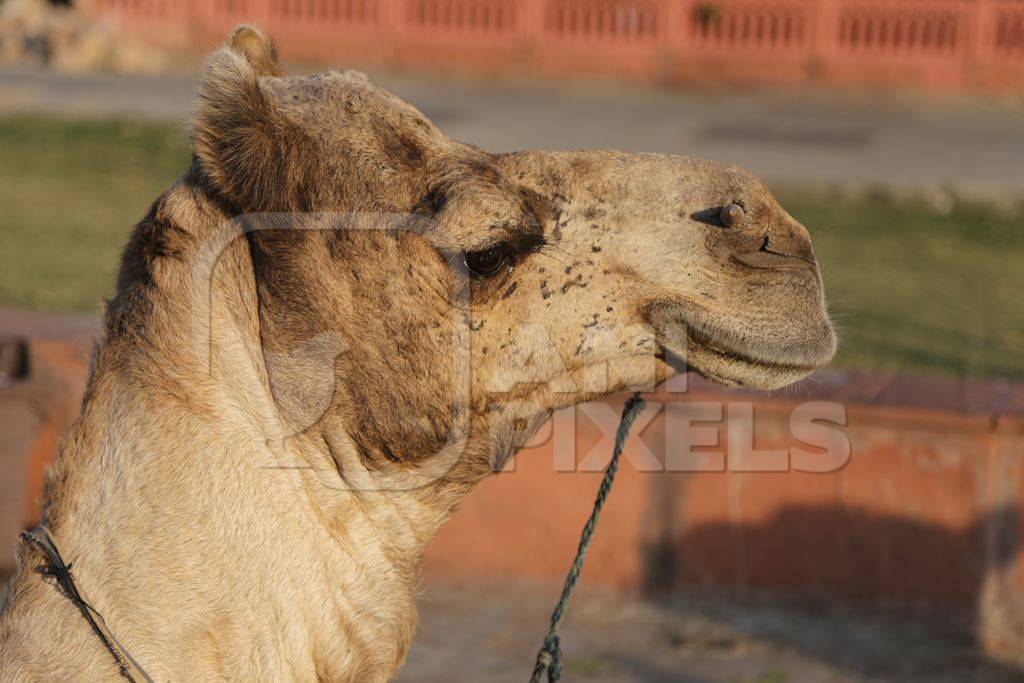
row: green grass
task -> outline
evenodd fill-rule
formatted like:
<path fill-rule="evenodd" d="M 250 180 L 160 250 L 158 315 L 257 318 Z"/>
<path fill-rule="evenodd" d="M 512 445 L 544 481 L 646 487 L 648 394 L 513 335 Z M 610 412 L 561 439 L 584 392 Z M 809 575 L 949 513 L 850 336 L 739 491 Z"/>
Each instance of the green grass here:
<path fill-rule="evenodd" d="M 928 207 L 883 201 L 847 202 L 811 196 L 781 197 L 788 210 L 812 229 L 842 341 L 837 365 L 960 375 L 999 376 L 1024 379 L 1024 215 L 1004 215 L 981 207 L 958 206 L 948 215 L 939 215 Z M 170 126 L 126 121 L 86 122 L 26 117 L 0 119 L 0 305 L 59 311 L 91 311 L 112 292 L 119 253 L 132 225 L 145 213 L 150 202 L 187 167 L 189 154 L 183 129 Z"/>
<path fill-rule="evenodd" d="M 95 311 L 100 300 L 112 294 L 120 252 L 133 225 L 143 217 L 155 197 L 187 167 L 189 154 L 185 130 L 164 125 L 123 121 L 91 122 L 21 117 L 0 119 L 0 239 L 0 305 L 62 311 Z"/>
<path fill-rule="evenodd" d="M 958 206 L 948 215 L 938 215 L 929 206 L 876 201 L 849 203 L 803 197 L 783 198 L 788 210 L 811 229 L 842 343 L 836 365 L 959 375 L 1024 378 L 1024 216 L 1006 214 L 976 206 Z"/>

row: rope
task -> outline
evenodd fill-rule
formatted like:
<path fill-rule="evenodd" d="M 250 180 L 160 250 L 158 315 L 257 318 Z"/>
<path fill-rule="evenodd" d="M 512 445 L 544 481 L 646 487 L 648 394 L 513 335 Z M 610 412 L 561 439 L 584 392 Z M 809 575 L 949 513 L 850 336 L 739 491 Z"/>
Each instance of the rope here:
<path fill-rule="evenodd" d="M 71 573 L 71 565 L 65 562 L 55 540 L 45 525 L 41 524 L 33 530 L 21 533 L 21 542 L 34 544 L 47 558 L 48 564 L 41 568 L 41 573 L 54 578 L 66 596 L 79 610 L 107 649 L 117 662 L 122 676 L 133 683 L 153 683 L 152 679 L 120 643 L 109 628 L 101 614 L 87 601 L 77 585 Z"/>
<path fill-rule="evenodd" d="M 583 529 L 578 549 L 574 560 L 567 574 L 561 596 L 552 613 L 549 630 L 542 646 L 538 652 L 530 683 L 541 683 L 541 677 L 546 671 L 548 683 L 556 683 L 560 678 L 562 669 L 560 640 L 558 632 L 566 610 L 567 604 L 575 588 L 581 572 L 586 553 L 590 546 L 601 510 L 610 491 L 615 477 L 624 443 L 637 416 L 645 405 L 644 399 L 638 393 L 629 399 L 625 404 L 616 435 L 612 457 L 602 479 L 592 512 Z"/>

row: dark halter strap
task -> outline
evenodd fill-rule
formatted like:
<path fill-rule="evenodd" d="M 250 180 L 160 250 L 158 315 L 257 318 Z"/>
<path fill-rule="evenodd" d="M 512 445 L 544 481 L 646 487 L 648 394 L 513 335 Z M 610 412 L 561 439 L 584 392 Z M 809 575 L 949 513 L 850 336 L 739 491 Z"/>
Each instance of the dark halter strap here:
<path fill-rule="evenodd" d="M 101 614 L 90 605 L 78 588 L 71 574 L 71 565 L 65 562 L 52 535 L 43 524 L 34 529 L 21 534 L 21 541 L 35 545 L 46 557 L 48 563 L 38 570 L 42 574 L 53 577 L 66 597 L 76 606 L 120 667 L 120 673 L 127 679 L 136 683 L 154 683 L 150 677 L 120 643 L 106 624 Z"/>

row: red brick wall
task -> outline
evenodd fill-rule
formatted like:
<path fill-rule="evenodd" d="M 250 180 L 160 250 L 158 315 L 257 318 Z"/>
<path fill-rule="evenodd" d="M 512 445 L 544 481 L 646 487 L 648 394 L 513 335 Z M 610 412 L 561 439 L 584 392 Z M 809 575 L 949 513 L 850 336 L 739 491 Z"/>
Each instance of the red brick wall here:
<path fill-rule="evenodd" d="M 682 585 L 809 592 L 864 601 L 976 611 L 980 635 L 995 650 L 1018 647 L 1024 637 L 1024 555 L 1022 548 L 1024 474 L 1024 387 L 1004 382 L 941 380 L 866 374 L 833 374 L 776 398 L 716 390 L 695 380 L 688 395 L 661 394 L 648 405 L 658 416 L 633 438 L 584 570 L 586 581 L 636 593 L 665 590 Z M 425 560 L 428 575 L 462 579 L 515 577 L 560 580 L 572 557 L 601 475 L 597 472 L 567 472 L 554 464 L 556 435 L 544 443 L 521 452 L 513 470 L 482 483 L 432 545 Z M 681 443 L 679 417 L 686 412 L 722 417 L 690 424 L 700 431 L 697 464 L 706 471 L 651 471 L 654 462 L 679 464 L 688 445 Z M 582 417 L 573 428 L 578 460 L 610 455 L 607 443 L 590 453 L 590 445 L 614 431 L 617 419 L 610 410 L 596 424 Z M 815 448 L 795 437 L 794 416 L 807 409 L 829 417 L 845 412 L 845 426 L 826 418 L 824 433 L 811 440 L 828 448 Z"/>
<path fill-rule="evenodd" d="M 220 41 L 236 23 L 254 22 L 269 30 L 290 57 L 332 60 L 355 58 L 362 61 L 477 70 L 531 70 L 550 73 L 614 73 L 649 79 L 713 83 L 733 82 L 790 83 L 813 81 L 942 88 L 979 87 L 996 90 L 1019 90 L 1024 83 L 1024 0 L 248 0 L 230 3 L 201 0 L 91 0 L 80 4 L 155 40 L 195 41 L 205 48 Z"/>
<path fill-rule="evenodd" d="M 1024 387 L 1010 382 L 919 378 L 867 373 L 824 373 L 799 387 L 771 396 L 717 389 L 691 378 L 688 392 L 653 394 L 629 442 L 618 481 L 604 513 L 584 573 L 585 581 L 635 593 L 701 585 L 807 592 L 853 599 L 976 611 L 979 633 L 995 652 L 1024 643 L 1024 553 L 1022 549 L 1024 478 Z M 560 579 L 570 562 L 608 457 L 622 396 L 563 414 L 512 462 L 511 469 L 479 485 L 429 548 L 424 565 L 428 576 L 465 580 L 513 578 Z M 55 442 L 77 410 L 87 367 L 82 341 L 35 340 L 31 346 L 32 377 L 28 382 L 0 390 L 0 465 L 4 470 L 4 537 L 11 539 L 17 527 L 34 523 L 42 467 L 52 456 Z"/>

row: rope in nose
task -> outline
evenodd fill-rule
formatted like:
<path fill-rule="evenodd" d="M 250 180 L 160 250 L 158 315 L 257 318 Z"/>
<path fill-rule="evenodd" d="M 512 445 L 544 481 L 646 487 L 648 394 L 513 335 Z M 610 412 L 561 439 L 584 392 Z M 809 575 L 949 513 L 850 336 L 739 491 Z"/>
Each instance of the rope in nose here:
<path fill-rule="evenodd" d="M 637 416 L 645 405 L 645 400 L 637 393 L 629 399 L 625 404 L 616 435 L 612 457 L 605 472 L 598 491 L 593 510 L 582 531 L 578 550 L 566 577 L 561 596 L 552 613 L 549 630 L 539 651 L 529 683 L 541 683 L 541 678 L 546 671 L 548 683 L 555 683 L 560 680 L 562 670 L 560 638 L 558 632 L 566 611 L 567 605 L 579 579 L 586 553 L 590 546 L 600 513 L 610 491 L 617 472 L 620 458 L 624 443 Z"/>

